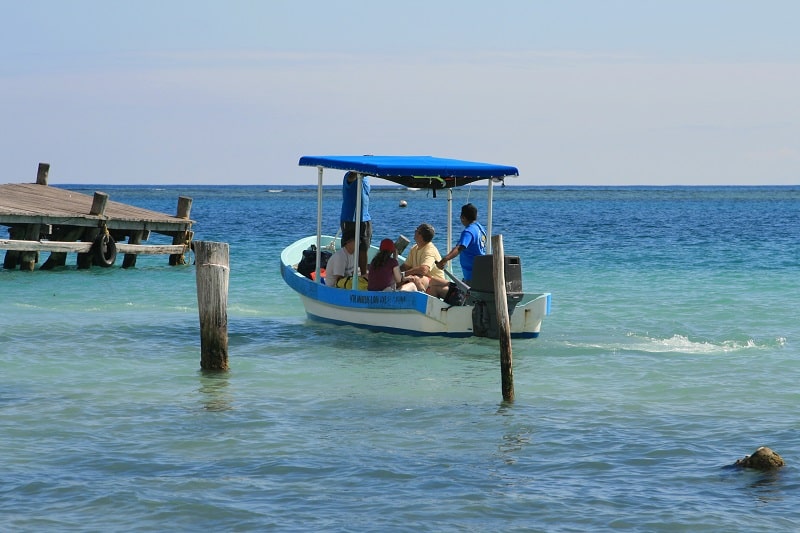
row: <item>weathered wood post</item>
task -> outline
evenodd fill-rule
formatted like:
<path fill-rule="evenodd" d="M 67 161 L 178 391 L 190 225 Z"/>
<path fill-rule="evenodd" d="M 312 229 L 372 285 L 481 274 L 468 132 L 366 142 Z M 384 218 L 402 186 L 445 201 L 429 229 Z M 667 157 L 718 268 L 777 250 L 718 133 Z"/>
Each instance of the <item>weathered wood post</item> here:
<path fill-rule="evenodd" d="M 92 204 L 89 213 L 90 215 L 103 216 L 108 199 L 108 194 L 95 191 Z M 85 253 L 79 253 L 77 259 L 77 265 L 78 269 L 86 269 L 92 267 L 92 251 Z M 99 233 L 101 228 L 85 228 L 81 241 L 87 242 L 89 241 L 93 242 Z"/>
<path fill-rule="evenodd" d="M 48 177 L 50 165 L 48 163 L 44 163 L 40 162 L 38 166 L 36 184 L 41 185 L 48 185 Z"/>
<path fill-rule="evenodd" d="M 93 200 L 92 205 L 90 209 L 90 215 L 103 215 L 108 199 L 108 194 L 102 192 L 96 191 L 93 196 Z"/>
<path fill-rule="evenodd" d="M 17 268 L 21 252 L 16 250 L 7 250 L 4 259 L 3 268 L 9 270 L 13 270 Z M 24 239 L 25 233 L 25 227 L 9 227 L 9 238 L 13 240 L 20 240 Z"/>
<path fill-rule="evenodd" d="M 16 257 L 12 255 L 12 259 L 9 259 L 9 264 L 13 261 L 15 266 L 18 261 L 20 270 L 27 271 L 33 271 L 38 260 L 39 254 L 34 251 L 21 251 Z M 21 239 L 38 241 L 41 228 L 39 224 L 27 224 L 21 232 Z M 49 169 L 50 165 L 46 163 L 39 163 L 37 173 L 36 184 L 41 185 L 47 185 Z"/>
<path fill-rule="evenodd" d="M 27 271 L 33 271 L 38 260 L 38 252 L 34 251 L 23 251 L 20 255 L 19 262 L 20 262 L 19 266 L 20 270 Z M 33 241 L 38 241 L 40 232 L 40 224 L 27 224 L 25 227 L 25 232 L 22 240 Z"/>
<path fill-rule="evenodd" d="M 68 226 L 56 232 L 53 236 L 53 240 L 65 242 L 73 242 L 80 238 L 84 230 L 82 227 L 72 227 Z M 40 266 L 40 270 L 50 270 L 56 267 L 66 266 L 67 252 L 60 252 L 52 251 L 47 260 Z"/>
<path fill-rule="evenodd" d="M 137 258 L 137 255 L 132 253 L 126 253 L 123 258 L 122 267 L 124 269 L 135 267 Z M 141 243 L 144 235 L 145 234 L 144 230 L 132 231 L 128 238 L 128 244 L 133 244 L 137 245 Z"/>
<path fill-rule="evenodd" d="M 228 370 L 227 302 L 229 277 L 229 247 L 227 243 L 196 241 L 194 246 L 196 265 L 196 279 L 201 341 L 201 370 Z"/>
<path fill-rule="evenodd" d="M 192 205 L 192 199 L 188 197 L 180 196 L 179 195 L 176 218 L 189 219 Z M 175 245 L 186 244 L 190 238 L 190 231 L 183 231 L 173 236 L 172 244 Z M 172 266 L 185 264 L 184 255 L 182 254 L 173 254 L 169 256 L 169 265 Z"/>
<path fill-rule="evenodd" d="M 514 402 L 513 367 L 510 331 L 510 320 L 508 311 L 507 294 L 505 284 L 505 265 L 502 235 L 492 236 L 493 271 L 495 300 L 498 332 L 498 337 L 500 344 L 500 351 L 501 383 L 503 399 L 507 402 Z"/>

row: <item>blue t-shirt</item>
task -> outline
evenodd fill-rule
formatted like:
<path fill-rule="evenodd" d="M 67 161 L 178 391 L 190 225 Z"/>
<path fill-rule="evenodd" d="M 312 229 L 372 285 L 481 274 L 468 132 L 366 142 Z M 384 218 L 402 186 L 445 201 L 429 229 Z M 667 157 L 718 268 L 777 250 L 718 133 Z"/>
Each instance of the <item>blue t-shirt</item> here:
<path fill-rule="evenodd" d="M 472 277 L 474 258 L 479 255 L 485 255 L 487 236 L 486 231 L 481 224 L 476 221 L 465 227 L 461 234 L 457 245 L 465 247 L 460 252 L 459 257 L 463 275 L 465 281 L 470 281 Z"/>
<path fill-rule="evenodd" d="M 343 198 L 340 219 L 341 222 L 355 222 L 355 215 L 357 195 L 358 180 L 353 180 L 352 184 L 347 182 L 346 173 L 343 182 L 342 190 Z M 369 199 L 370 187 L 368 177 L 362 179 L 361 222 L 372 220 L 369 213 Z"/>

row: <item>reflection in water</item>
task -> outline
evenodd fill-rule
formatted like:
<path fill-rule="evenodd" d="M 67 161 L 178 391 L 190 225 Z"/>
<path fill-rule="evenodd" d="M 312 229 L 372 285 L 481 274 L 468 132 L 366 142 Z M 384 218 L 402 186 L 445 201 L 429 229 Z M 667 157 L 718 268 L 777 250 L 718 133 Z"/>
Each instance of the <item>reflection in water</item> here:
<path fill-rule="evenodd" d="M 531 443 L 531 431 L 529 427 L 523 426 L 515 426 L 513 423 L 513 403 L 503 401 L 498 409 L 497 414 L 508 417 L 510 422 L 508 430 L 503 434 L 501 442 L 498 447 L 500 455 L 506 464 L 511 465 L 515 464 L 519 455 L 525 447 Z"/>
<path fill-rule="evenodd" d="M 211 411 L 225 411 L 233 409 L 230 395 L 227 391 L 229 376 L 229 372 L 211 371 L 200 370 L 200 386 L 199 390 L 204 409 Z"/>
<path fill-rule="evenodd" d="M 525 447 L 531 442 L 529 430 L 523 430 L 520 433 L 508 434 L 503 435 L 502 442 L 499 447 L 499 450 L 506 464 L 515 464 L 517 460 L 516 458 Z"/>
<path fill-rule="evenodd" d="M 757 503 L 767 503 L 783 500 L 785 487 L 781 481 L 781 473 L 778 469 L 769 471 L 755 473 L 755 478 L 748 485 L 748 489 L 752 490 L 755 499 Z"/>
<path fill-rule="evenodd" d="M 800 488 L 793 474 L 797 471 L 791 467 L 764 471 L 748 468 L 743 468 L 733 464 L 723 466 L 724 475 L 722 479 L 727 483 L 736 483 L 737 490 L 741 490 L 758 505 L 774 504 L 787 502 L 786 494 L 793 494 Z"/>

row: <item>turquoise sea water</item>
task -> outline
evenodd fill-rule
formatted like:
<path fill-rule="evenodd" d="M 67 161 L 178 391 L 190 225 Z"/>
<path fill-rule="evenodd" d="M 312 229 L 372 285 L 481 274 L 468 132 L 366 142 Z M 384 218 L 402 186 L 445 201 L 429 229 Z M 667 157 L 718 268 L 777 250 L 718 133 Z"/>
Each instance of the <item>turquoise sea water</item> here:
<path fill-rule="evenodd" d="M 73 255 L 65 269 L 47 272 L 0 271 L 0 531 L 604 531 L 796 531 L 800 525 L 799 322 L 796 308 L 800 289 L 800 187 L 551 188 L 495 187 L 494 232 L 503 234 L 505 253 L 521 257 L 525 290 L 552 292 L 554 304 L 538 339 L 513 342 L 515 402 L 502 403 L 498 342 L 488 339 L 411 338 L 307 322 L 298 297 L 282 284 L 277 263 L 283 246 L 315 230 L 316 191 L 311 187 L 225 187 L 71 186 L 81 192 L 106 191 L 113 200 L 174 214 L 179 194 L 192 197 L 196 240 L 230 242 L 229 343 L 230 373 L 201 373 L 194 266 L 169 267 L 164 256 L 139 257 L 136 269 L 76 270 Z M 375 239 L 411 233 L 418 222 L 429 221 L 440 231 L 434 242 L 443 250 L 446 195 L 376 186 L 372 195 Z M 763 444 L 782 454 L 788 466 L 769 475 L 727 467 Z M 453 212 L 468 200 L 486 217 L 485 188 L 456 190 Z M 339 190 L 327 189 L 325 233 L 336 232 Z"/>

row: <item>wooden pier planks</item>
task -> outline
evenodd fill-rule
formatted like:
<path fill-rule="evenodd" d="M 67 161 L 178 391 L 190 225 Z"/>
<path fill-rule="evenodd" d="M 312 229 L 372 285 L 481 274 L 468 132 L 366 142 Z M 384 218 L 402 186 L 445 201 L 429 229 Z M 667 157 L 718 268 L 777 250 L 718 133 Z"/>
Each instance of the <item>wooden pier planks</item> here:
<path fill-rule="evenodd" d="M 108 229 L 145 230 L 168 234 L 189 229 L 193 222 L 187 218 L 181 218 L 108 200 L 103 215 L 90 215 L 93 202 L 93 196 L 44 185 L 32 184 L 0 184 L 0 225 L 42 224 L 97 227 L 100 221 L 105 221 Z"/>

